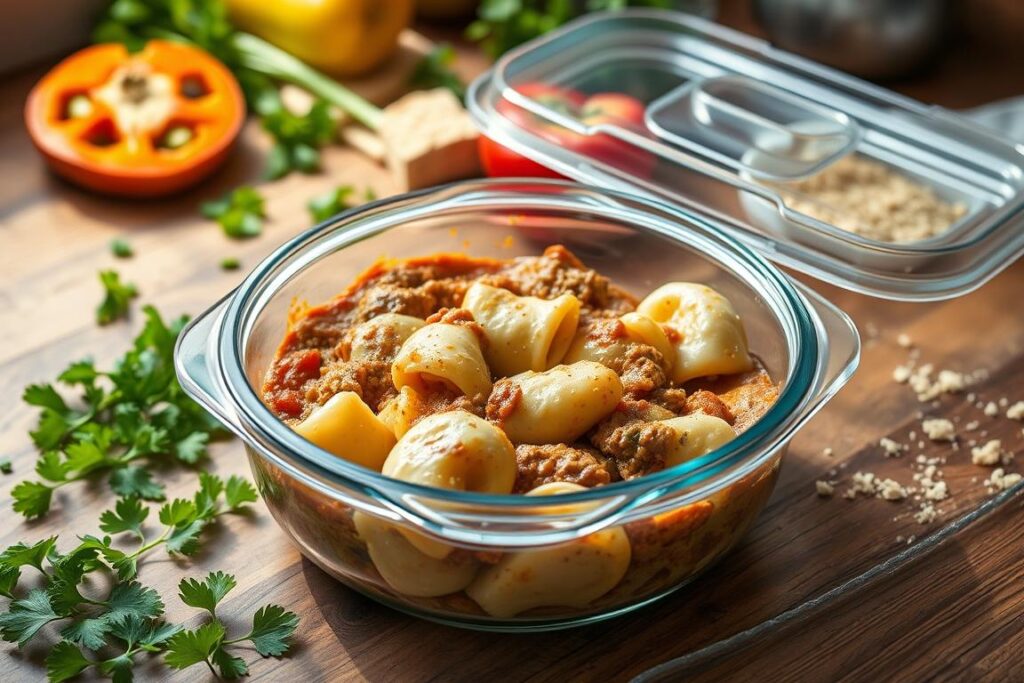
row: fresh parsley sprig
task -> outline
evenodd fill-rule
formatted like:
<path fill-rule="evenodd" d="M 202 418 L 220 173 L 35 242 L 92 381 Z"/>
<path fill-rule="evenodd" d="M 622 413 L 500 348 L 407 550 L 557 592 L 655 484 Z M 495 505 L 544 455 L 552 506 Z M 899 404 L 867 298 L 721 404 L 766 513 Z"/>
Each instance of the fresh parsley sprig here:
<path fill-rule="evenodd" d="M 241 186 L 220 199 L 205 202 L 200 205 L 200 212 L 207 218 L 218 222 L 227 236 L 238 239 L 259 236 L 262 232 L 263 220 L 266 216 L 264 198 L 256 189 L 248 186 Z"/>
<path fill-rule="evenodd" d="M 111 536 L 85 535 L 70 553 L 58 553 L 56 536 L 31 544 L 19 543 L 0 552 L 0 593 L 11 600 L 6 612 L 0 613 L 0 638 L 22 646 L 36 637 L 44 625 L 67 621 L 59 631 L 62 640 L 51 651 L 46 661 L 49 680 L 64 681 L 91 667 L 116 680 L 130 680 L 134 656 L 141 652 L 168 652 L 168 664 L 180 669 L 187 665 L 180 652 L 189 638 L 174 640 L 181 633 L 194 633 L 161 620 L 165 605 L 157 592 L 136 581 L 139 559 L 161 545 L 171 554 L 193 555 L 200 547 L 200 532 L 222 514 L 242 512 L 257 496 L 250 482 L 234 475 L 226 480 L 202 472 L 199 487 L 192 499 L 176 499 L 160 507 L 157 517 L 165 529 L 153 539 L 147 539 L 144 526 L 151 510 L 136 498 L 123 499 L 101 516 L 100 531 L 115 535 L 131 535 L 138 540 L 133 551 L 115 547 Z M 256 613 L 250 633 L 226 641 L 223 629 L 210 658 L 225 677 L 236 677 L 248 671 L 244 661 L 223 651 L 224 646 L 250 640 L 260 654 L 279 656 L 288 649 L 288 641 L 298 622 L 296 615 L 270 604 Z M 215 618 L 216 605 L 236 584 L 234 577 L 215 571 L 205 581 L 183 580 L 179 586 L 184 604 L 205 609 Z M 26 566 L 39 572 L 42 584 L 19 597 L 19 581 Z M 92 595 L 90 576 L 98 572 L 111 573 L 112 587 L 102 596 Z M 113 657 L 88 657 L 85 651 L 115 653 Z"/>
<path fill-rule="evenodd" d="M 105 325 L 127 317 L 131 299 L 138 297 L 138 289 L 134 284 L 121 281 L 119 273 L 113 270 L 105 270 L 99 272 L 99 278 L 104 291 L 104 297 L 96 311 L 96 319 L 99 325 Z"/>
<path fill-rule="evenodd" d="M 358 200 L 354 200 L 355 188 L 351 185 L 342 185 L 310 199 L 307 203 L 307 207 L 314 222 L 318 223 L 326 220 L 343 211 L 359 204 Z M 366 188 L 363 193 L 362 202 L 369 202 L 376 199 L 376 195 L 371 188 Z"/>
<path fill-rule="evenodd" d="M 165 661 L 170 668 L 181 669 L 204 662 L 210 669 L 224 678 L 232 679 L 248 674 L 248 666 L 244 660 L 227 651 L 228 646 L 249 641 L 261 656 L 281 656 L 290 648 L 290 639 L 298 624 L 298 616 L 278 605 L 267 605 L 259 609 L 253 616 L 251 629 L 243 635 L 227 639 L 227 629 L 216 613 L 218 604 L 236 585 L 235 576 L 221 572 L 212 572 L 202 581 L 184 578 L 179 584 L 179 598 L 187 605 L 206 610 L 211 620 L 195 629 L 179 631 L 167 641 Z"/>
<path fill-rule="evenodd" d="M 146 322 L 130 350 L 110 370 L 100 371 L 89 359 L 73 363 L 58 376 L 57 383 L 80 394 L 76 401 L 67 401 L 52 383 L 31 385 L 24 390 L 23 401 L 41 410 L 37 427 L 29 434 L 40 453 L 35 469 L 39 479 L 19 482 L 12 491 L 14 510 L 31 519 L 48 513 L 54 491 L 102 472 L 109 472 L 109 486 L 119 496 L 134 496 L 148 500 L 163 500 L 164 490 L 143 462 L 158 459 L 192 465 L 204 457 L 209 438 L 222 430 L 221 426 L 186 395 L 176 379 L 173 363 L 174 342 L 187 320 L 184 316 L 166 324 L 154 307 L 144 307 Z"/>

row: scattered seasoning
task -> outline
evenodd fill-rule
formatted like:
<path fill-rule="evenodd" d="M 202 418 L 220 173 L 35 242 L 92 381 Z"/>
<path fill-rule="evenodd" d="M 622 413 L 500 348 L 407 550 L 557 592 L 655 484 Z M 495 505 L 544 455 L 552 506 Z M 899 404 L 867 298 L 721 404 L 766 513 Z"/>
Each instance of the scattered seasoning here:
<path fill-rule="evenodd" d="M 941 234 L 966 213 L 966 207 L 960 203 L 949 203 L 938 197 L 933 190 L 891 170 L 884 164 L 859 156 L 847 156 L 816 175 L 788 186 L 794 191 L 786 197 L 789 208 L 864 237 L 889 243 L 908 243 L 928 239 Z"/>
<path fill-rule="evenodd" d="M 118 258 L 130 258 L 134 255 L 134 251 L 132 247 L 128 242 L 121 239 L 114 239 L 110 245 L 111 251 L 114 256 Z"/>

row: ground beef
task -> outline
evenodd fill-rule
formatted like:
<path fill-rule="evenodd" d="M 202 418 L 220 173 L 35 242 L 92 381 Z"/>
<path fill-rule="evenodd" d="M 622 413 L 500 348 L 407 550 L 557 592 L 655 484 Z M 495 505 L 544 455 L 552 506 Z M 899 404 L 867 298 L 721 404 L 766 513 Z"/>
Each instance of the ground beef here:
<path fill-rule="evenodd" d="M 665 387 L 652 392 L 648 398 L 651 402 L 676 415 L 684 415 L 687 411 L 687 393 L 683 388 L 669 387 Z"/>
<path fill-rule="evenodd" d="M 554 482 L 568 482 L 587 487 L 593 487 L 607 484 L 618 478 L 615 468 L 600 454 L 592 449 L 561 444 L 547 445 L 524 445 L 516 446 L 516 456 L 518 471 L 513 493 L 525 493 L 543 484 Z"/>
<path fill-rule="evenodd" d="M 417 413 L 411 417 L 409 424 L 410 427 L 426 417 L 435 414 L 460 410 L 470 413 L 479 417 L 484 417 L 487 397 L 484 393 L 471 397 L 466 396 L 458 392 L 447 390 L 440 390 L 419 394 L 421 400 L 415 404 Z"/>
<path fill-rule="evenodd" d="M 482 282 L 507 289 L 519 295 L 550 299 L 555 298 L 565 293 L 573 294 L 585 308 L 606 308 L 609 304 L 609 279 L 586 267 L 572 254 L 560 245 L 547 247 L 542 256 L 515 259 L 506 269 L 494 275 L 481 278 Z"/>
<path fill-rule="evenodd" d="M 372 286 L 360 299 L 357 310 L 357 318 L 358 322 L 364 322 L 384 313 L 394 313 L 408 315 L 420 318 L 425 318 L 439 308 L 433 295 L 418 289 L 406 288 L 394 285 L 381 284 Z"/>
<path fill-rule="evenodd" d="M 436 323 L 463 326 L 471 330 L 476 336 L 481 346 L 485 348 L 488 342 L 486 334 L 484 330 L 480 324 L 476 322 L 472 312 L 467 309 L 461 308 L 442 308 L 425 319 L 427 324 Z"/>
<path fill-rule="evenodd" d="M 691 394 L 686 398 L 685 409 L 685 414 L 696 413 L 702 413 L 711 416 L 720 418 L 732 425 L 735 421 L 735 417 L 725 403 L 715 393 L 705 390 L 697 390 Z"/>
<path fill-rule="evenodd" d="M 678 443 L 678 435 L 673 429 L 659 421 L 675 416 L 671 412 L 650 402 L 642 400 L 634 401 L 627 400 L 620 403 L 615 412 L 596 426 L 590 435 L 590 441 L 601 453 L 611 459 L 621 479 L 629 479 L 663 469 L 668 452 Z"/>
<path fill-rule="evenodd" d="M 518 383 L 512 382 L 507 379 L 501 379 L 493 384 L 492 391 L 486 403 L 486 418 L 498 426 L 503 427 L 505 421 L 515 410 L 522 398 L 522 390 Z"/>
<path fill-rule="evenodd" d="M 613 461 L 621 478 L 626 480 L 641 476 L 663 469 L 668 454 L 674 446 L 679 443 L 679 437 L 675 430 L 661 422 L 653 421 L 636 420 L 614 428 L 609 425 L 600 426 L 592 433 L 591 441 L 599 451 Z"/>
<path fill-rule="evenodd" d="M 625 396 L 636 398 L 644 396 L 662 387 L 668 383 L 664 356 L 655 348 L 646 344 L 631 344 L 625 354 L 616 361 L 620 367 L 615 370 L 619 373 Z"/>
<path fill-rule="evenodd" d="M 366 404 L 376 412 L 391 398 L 397 394 L 392 382 L 389 362 L 377 361 L 363 361 L 359 363 L 344 361 L 337 361 L 326 367 L 318 380 L 307 387 L 305 394 L 306 401 L 313 405 L 322 405 L 333 396 L 343 391 L 351 391 L 359 395 Z"/>

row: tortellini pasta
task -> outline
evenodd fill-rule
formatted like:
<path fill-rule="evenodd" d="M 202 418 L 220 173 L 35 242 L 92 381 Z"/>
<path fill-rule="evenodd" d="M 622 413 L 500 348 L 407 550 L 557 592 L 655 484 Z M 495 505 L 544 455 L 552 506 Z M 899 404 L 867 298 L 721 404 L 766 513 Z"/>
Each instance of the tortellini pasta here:
<path fill-rule="evenodd" d="M 342 458 L 379 472 L 396 441 L 393 431 L 380 420 L 355 392 L 344 391 L 333 396 L 323 405 L 317 408 L 304 420 L 295 427 L 295 431 L 316 445 Z"/>
<path fill-rule="evenodd" d="M 708 453 L 732 440 L 736 435 L 732 427 L 723 419 L 699 413 L 693 413 L 680 417 L 664 420 L 663 423 L 673 428 L 680 437 L 679 443 L 666 457 L 665 468 L 671 467 Z"/>
<path fill-rule="evenodd" d="M 415 332 L 425 325 L 424 320 L 411 316 L 392 313 L 383 313 L 359 325 L 353 332 L 351 346 L 348 356 L 348 360 L 358 362 L 368 359 L 372 359 L 377 349 L 385 339 L 400 346 Z"/>
<path fill-rule="evenodd" d="M 409 386 L 403 386 L 399 391 L 398 395 L 388 401 L 379 412 L 378 416 L 381 421 L 391 429 L 395 437 L 400 439 L 428 409 L 422 396 Z"/>
<path fill-rule="evenodd" d="M 619 377 L 606 366 L 591 361 L 582 361 L 567 365 L 560 365 L 544 372 L 529 371 L 503 380 L 506 385 L 502 389 L 510 403 L 502 412 L 502 427 L 513 443 L 538 444 L 572 443 L 616 408 L 623 395 L 623 388 Z"/>
<path fill-rule="evenodd" d="M 517 470 L 514 448 L 505 434 L 491 423 L 465 411 L 456 410 L 427 416 L 409 429 L 393 448 L 383 465 L 383 474 L 402 480 L 440 488 L 487 493 L 510 493 L 513 487 Z"/>
<path fill-rule="evenodd" d="M 564 294 L 550 300 L 526 296 L 518 296 L 507 290 L 477 282 L 470 287 L 464 298 L 463 307 L 473 313 L 474 318 L 483 328 L 489 341 L 484 350 L 484 355 L 495 375 L 508 376 L 529 370 L 542 371 L 552 367 L 561 361 L 574 337 L 579 320 L 580 302 L 573 294 Z"/>
<path fill-rule="evenodd" d="M 492 385 L 489 370 L 482 353 L 480 341 L 475 333 L 469 326 L 443 323 L 435 323 L 424 326 L 412 333 L 402 346 L 392 365 L 392 380 L 397 389 L 408 386 L 417 391 L 423 392 L 440 387 L 456 390 L 468 396 L 489 393 Z"/>
<path fill-rule="evenodd" d="M 631 548 L 627 534 L 621 527 L 601 530 L 569 543 L 552 547 L 505 554 L 497 564 L 483 569 L 465 591 L 485 611 L 493 617 L 508 618 L 537 607 L 566 607 L 583 608 L 615 587 L 623 579 L 631 560 Z M 555 495 L 585 490 L 581 485 L 557 482 L 542 485 L 525 494 L 529 496 Z"/>
<path fill-rule="evenodd" d="M 410 542 L 409 538 L 396 525 L 362 512 L 354 512 L 353 519 L 357 532 L 366 544 L 372 562 L 387 584 L 401 594 L 418 597 L 431 597 L 449 594 L 463 589 L 474 579 L 480 562 L 467 553 L 438 557 L 423 552 Z"/>
<path fill-rule="evenodd" d="M 664 285 L 647 296 L 639 305 L 637 311 L 668 327 L 678 335 L 672 367 L 672 380 L 678 384 L 697 377 L 737 373 L 752 370 L 753 364 L 748 351 L 746 334 L 741 319 L 727 299 L 712 288 L 700 284 L 676 282 Z"/>
<path fill-rule="evenodd" d="M 623 315 L 618 319 L 621 324 L 621 336 L 610 338 L 601 334 L 594 334 L 589 330 L 581 330 L 572 342 L 564 360 L 567 364 L 585 360 L 597 362 L 612 367 L 617 359 L 623 357 L 628 350 L 630 344 L 639 343 L 650 345 L 663 354 L 665 369 L 671 369 L 676 353 L 675 349 L 661 325 L 644 314 L 633 312 Z"/>

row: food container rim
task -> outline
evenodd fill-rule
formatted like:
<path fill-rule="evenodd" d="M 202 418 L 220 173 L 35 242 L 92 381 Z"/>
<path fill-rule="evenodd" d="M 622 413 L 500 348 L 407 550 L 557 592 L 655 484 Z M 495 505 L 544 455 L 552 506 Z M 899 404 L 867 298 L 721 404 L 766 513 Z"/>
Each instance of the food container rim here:
<path fill-rule="evenodd" d="M 699 494 L 706 495 L 753 471 L 791 437 L 793 432 L 850 377 L 859 357 L 859 341 L 848 317 L 830 306 L 852 332 L 855 348 L 840 372 L 826 376 L 828 336 L 817 313 L 786 275 L 746 246 L 736 242 L 711 223 L 669 205 L 609 190 L 562 181 L 529 178 L 467 181 L 379 200 L 342 213 L 288 240 L 255 267 L 235 291 L 190 324 L 177 343 L 176 368 L 187 392 L 224 420 L 235 433 L 309 485 L 324 488 L 310 473 L 325 477 L 334 491 L 348 486 L 409 511 L 408 498 L 486 506 L 500 510 L 543 507 L 536 498 L 439 489 L 393 479 L 353 464 L 309 443 L 278 419 L 265 405 L 246 377 L 243 351 L 252 324 L 282 282 L 330 253 L 419 217 L 463 206 L 505 208 L 518 199 L 524 206 L 579 211 L 667 237 L 696 250 L 713 263 L 725 269 L 762 296 L 781 324 L 790 326 L 788 377 L 777 402 L 753 427 L 728 444 L 700 458 L 657 473 L 580 492 L 558 496 L 557 505 L 618 497 L 626 502 L 615 511 L 644 505 L 687 486 L 700 485 Z M 201 341 L 209 342 L 206 366 L 219 390 L 206 389 L 182 347 Z M 203 324 L 206 340 L 189 339 L 191 329 Z"/>

